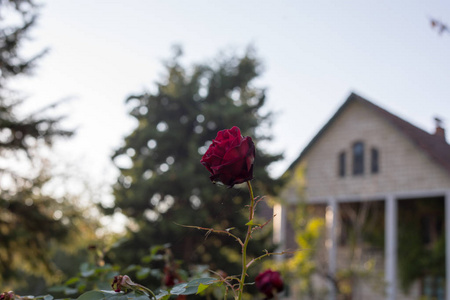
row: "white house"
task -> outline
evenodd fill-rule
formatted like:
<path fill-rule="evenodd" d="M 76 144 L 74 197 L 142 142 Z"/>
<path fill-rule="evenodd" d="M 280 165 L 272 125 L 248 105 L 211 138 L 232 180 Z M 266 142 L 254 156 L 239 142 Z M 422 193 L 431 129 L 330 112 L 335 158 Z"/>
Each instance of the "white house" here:
<path fill-rule="evenodd" d="M 426 283 L 421 283 L 415 286 L 415 290 L 409 294 L 404 294 L 398 286 L 398 218 L 402 215 L 401 206 L 409 200 L 420 199 L 421 206 L 436 200 L 443 204 L 441 210 L 443 222 L 438 222 L 431 217 L 431 222 L 443 227 L 441 235 L 445 237 L 445 274 L 440 295 L 432 299 L 450 299 L 450 145 L 446 142 L 445 133 L 440 121 L 436 118 L 436 131 L 430 134 L 356 94 L 351 94 L 334 115 L 310 142 L 285 173 L 289 180 L 281 196 L 285 201 L 275 207 L 278 216 L 274 222 L 276 238 L 283 248 L 292 240 L 286 215 L 289 207 L 304 200 L 308 205 L 325 205 L 327 230 L 328 271 L 331 276 L 337 272 L 340 263 L 339 242 L 342 232 L 340 208 L 351 203 L 360 203 L 376 201 L 380 202 L 383 220 L 379 229 L 384 236 L 384 251 L 380 251 L 380 257 L 384 262 L 381 267 L 384 275 L 384 284 L 380 291 L 375 290 L 354 296 L 353 299 L 387 299 L 418 299 L 428 293 Z M 297 189 L 299 184 L 293 175 L 300 167 L 305 171 L 302 186 L 303 194 L 299 196 Z M 329 299 L 336 299 L 336 291 L 333 285 L 329 287 Z M 446 296 L 442 295 L 445 289 Z"/>

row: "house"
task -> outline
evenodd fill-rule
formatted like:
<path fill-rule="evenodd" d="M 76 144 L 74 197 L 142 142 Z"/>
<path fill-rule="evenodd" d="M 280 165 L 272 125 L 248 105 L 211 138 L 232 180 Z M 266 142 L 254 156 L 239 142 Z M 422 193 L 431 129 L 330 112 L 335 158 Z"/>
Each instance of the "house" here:
<path fill-rule="evenodd" d="M 294 206 L 301 202 L 309 206 L 315 206 L 325 220 L 325 246 L 328 277 L 333 278 L 346 263 L 345 254 L 349 247 L 345 240 L 350 231 L 361 231 L 369 219 L 378 215 L 373 231 L 382 239 L 376 248 L 364 247 L 377 262 L 382 284 L 375 288 L 368 286 L 361 277 L 352 282 L 353 295 L 349 299 L 445 299 L 450 300 L 450 275 L 450 252 L 450 145 L 446 142 L 445 133 L 440 120 L 436 119 L 436 131 L 430 134 L 358 95 L 352 93 L 344 103 L 305 148 L 284 174 L 289 179 L 281 196 L 284 201 L 274 207 L 275 212 L 279 217 L 274 220 L 274 235 L 281 248 L 292 245 L 292 233 L 287 216 Z M 410 262 L 408 258 L 414 251 L 408 252 L 409 241 L 414 249 L 413 243 L 423 243 L 421 261 L 430 260 L 430 269 L 413 270 L 419 265 L 419 260 Z M 415 273 L 414 282 L 408 292 L 400 288 L 399 274 Z M 357 208 L 358 217 L 363 223 L 353 224 L 344 213 L 349 207 Z M 337 286 L 329 280 L 328 299 L 337 299 Z M 442 255 L 432 259 L 432 251 L 442 239 Z M 365 204 L 372 204 L 372 210 L 362 210 Z M 295 174 L 300 170 L 302 174 L 301 183 Z"/>

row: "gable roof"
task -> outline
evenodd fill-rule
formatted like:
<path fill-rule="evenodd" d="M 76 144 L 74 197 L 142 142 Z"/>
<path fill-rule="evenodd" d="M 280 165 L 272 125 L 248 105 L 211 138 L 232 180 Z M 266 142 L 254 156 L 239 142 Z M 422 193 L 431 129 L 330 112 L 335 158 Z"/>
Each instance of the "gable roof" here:
<path fill-rule="evenodd" d="M 389 123 L 413 143 L 416 147 L 424 152 L 437 164 L 444 168 L 448 172 L 450 173 L 450 146 L 442 137 L 431 134 L 417 127 L 395 115 L 354 93 L 351 94 L 344 103 L 331 118 L 321 129 L 304 149 L 299 156 L 289 167 L 287 171 L 292 170 L 297 163 L 303 158 L 313 145 L 334 122 L 341 113 L 352 103 L 356 102 L 365 106 L 384 119 Z"/>

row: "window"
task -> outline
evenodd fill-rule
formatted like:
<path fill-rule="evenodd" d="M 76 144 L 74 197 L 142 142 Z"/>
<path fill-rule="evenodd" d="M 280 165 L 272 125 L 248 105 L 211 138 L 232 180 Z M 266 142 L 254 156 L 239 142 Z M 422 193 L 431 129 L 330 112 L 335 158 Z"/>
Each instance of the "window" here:
<path fill-rule="evenodd" d="M 378 173 L 379 171 L 379 153 L 377 149 L 373 148 L 371 150 L 371 173 L 374 174 Z"/>
<path fill-rule="evenodd" d="M 346 154 L 345 152 L 341 152 L 339 155 L 338 162 L 338 174 L 340 177 L 344 177 L 346 172 Z"/>
<path fill-rule="evenodd" d="M 353 146 L 353 175 L 360 175 L 364 173 L 364 144 L 361 142 L 356 142 Z"/>
<path fill-rule="evenodd" d="M 445 298 L 445 278 L 441 276 L 433 276 L 427 275 L 429 276 L 425 276 L 422 280 L 422 297 L 425 299 L 429 299 L 444 300 Z"/>

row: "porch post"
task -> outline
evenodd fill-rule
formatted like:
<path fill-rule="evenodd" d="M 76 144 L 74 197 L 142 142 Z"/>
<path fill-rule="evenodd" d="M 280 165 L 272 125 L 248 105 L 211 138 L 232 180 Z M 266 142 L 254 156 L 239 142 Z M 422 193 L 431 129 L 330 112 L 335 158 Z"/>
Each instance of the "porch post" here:
<path fill-rule="evenodd" d="M 286 224 L 287 220 L 286 211 L 286 206 L 279 203 L 274 205 L 273 212 L 275 216 L 273 219 L 273 239 L 274 243 L 278 245 L 277 252 L 281 252 L 286 250 Z M 283 261 L 284 255 L 276 255 L 275 260 L 279 262 Z"/>
<path fill-rule="evenodd" d="M 450 300 L 450 190 L 447 190 L 445 194 L 445 263 L 446 267 L 445 272 L 445 290 L 446 300 Z"/>
<path fill-rule="evenodd" d="M 330 286 L 329 300 L 336 300 L 337 294 L 335 283 L 336 268 L 337 246 L 337 234 L 338 218 L 339 210 L 338 203 L 335 198 L 328 198 L 328 205 L 326 208 L 326 224 L 328 233 L 328 237 L 326 241 L 326 246 L 328 250 L 329 266 L 329 288 Z"/>
<path fill-rule="evenodd" d="M 386 300 L 395 300 L 396 296 L 397 278 L 397 221 L 398 215 L 397 208 L 397 199 L 392 195 L 387 195 L 385 202 L 385 271 L 386 293 Z"/>

